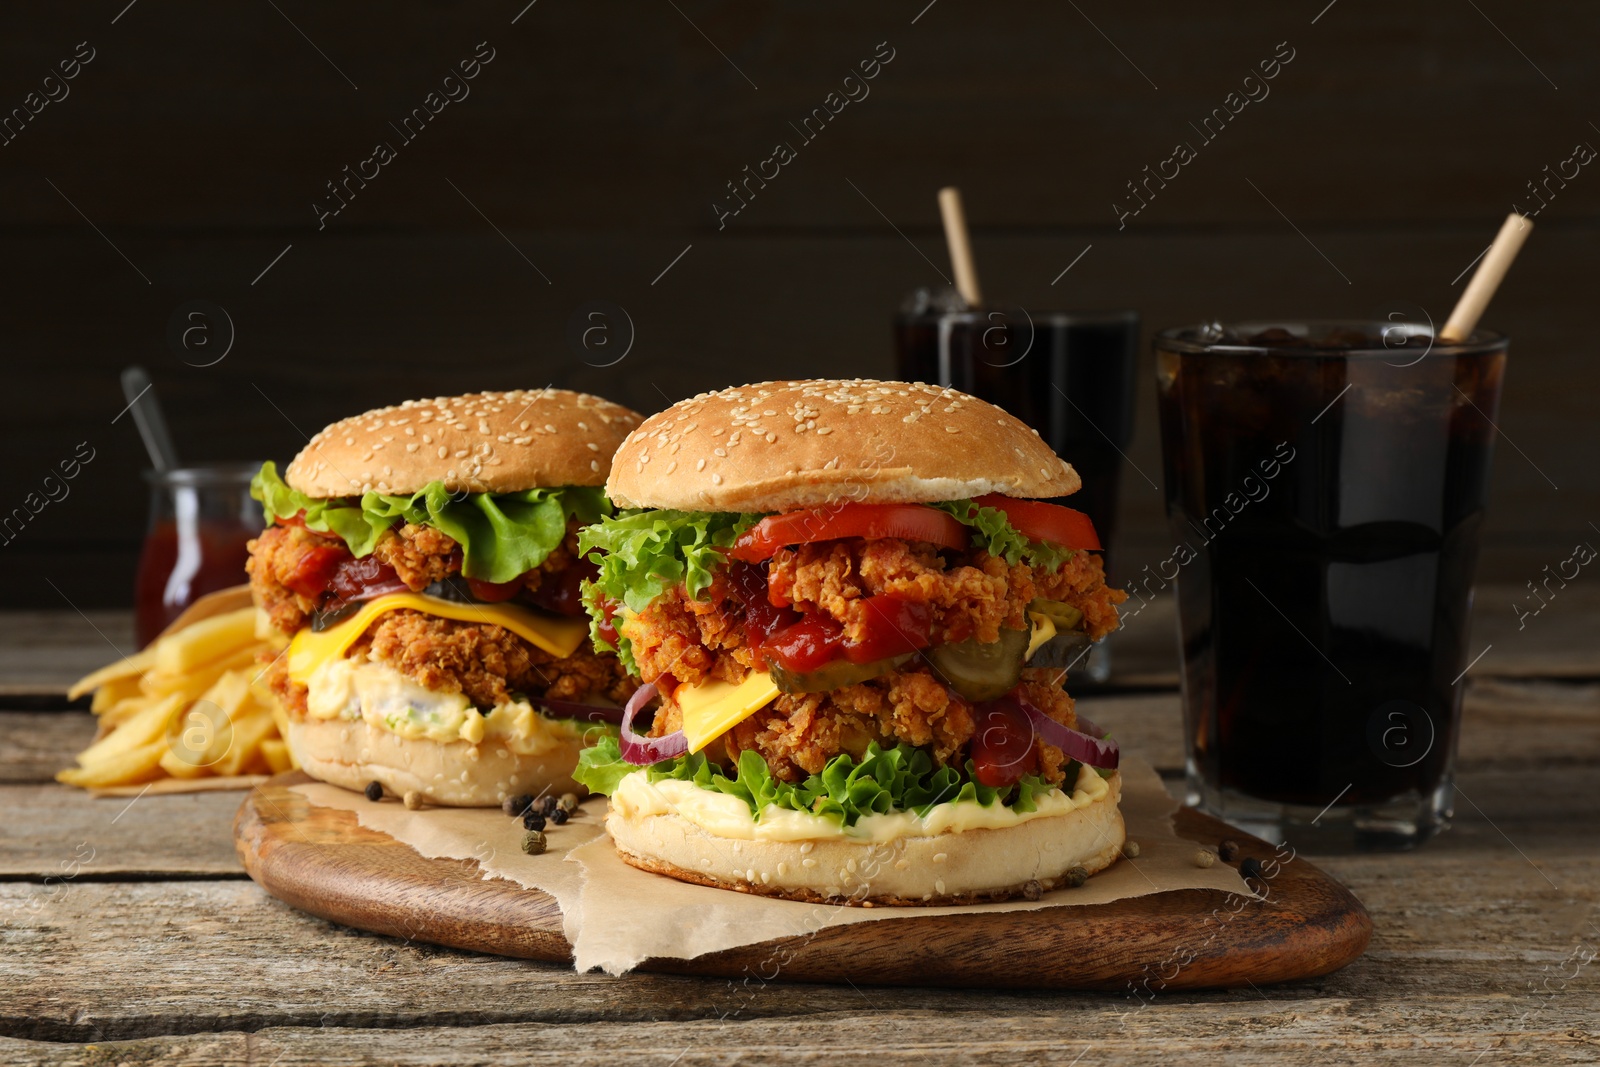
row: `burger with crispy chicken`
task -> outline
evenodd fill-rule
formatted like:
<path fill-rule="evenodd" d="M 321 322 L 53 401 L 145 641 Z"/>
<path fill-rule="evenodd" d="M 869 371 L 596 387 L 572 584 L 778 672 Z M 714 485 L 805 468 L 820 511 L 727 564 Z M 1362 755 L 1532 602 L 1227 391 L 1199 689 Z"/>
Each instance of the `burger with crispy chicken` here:
<path fill-rule="evenodd" d="M 598 648 L 614 651 L 643 684 L 628 703 L 619 734 L 583 752 L 576 778 L 610 797 L 607 828 L 622 858 L 635 866 L 691 882 L 796 899 L 863 904 L 963 903 L 1034 894 L 1080 880 L 1114 862 L 1124 842 L 1116 745 L 1077 715 L 1062 685 L 1068 653 L 1114 630 L 1123 593 L 1107 587 L 1093 527 L 1081 512 L 1041 500 L 1076 492 L 1080 478 L 1035 433 L 1011 415 L 963 393 L 920 384 L 824 380 L 764 383 L 695 396 L 647 419 L 621 443 L 606 490 L 621 511 L 583 530 L 578 545 L 599 567 L 584 592 Z"/>
<path fill-rule="evenodd" d="M 250 546 L 249 575 L 255 601 L 285 645 L 266 675 L 290 712 L 287 741 L 302 770 L 319 779 L 357 790 L 376 782 L 393 794 L 417 793 L 427 802 L 463 806 L 497 805 L 510 796 L 578 788 L 570 777 L 581 748 L 636 688 L 613 653 L 592 650 L 580 588 L 596 571 L 578 554 L 577 531 L 612 513 L 602 487 L 616 446 L 639 421 L 637 413 L 591 395 L 549 388 L 410 401 L 336 422 L 315 436 L 279 477 L 273 464 L 265 464 L 251 487 L 270 525 Z"/>

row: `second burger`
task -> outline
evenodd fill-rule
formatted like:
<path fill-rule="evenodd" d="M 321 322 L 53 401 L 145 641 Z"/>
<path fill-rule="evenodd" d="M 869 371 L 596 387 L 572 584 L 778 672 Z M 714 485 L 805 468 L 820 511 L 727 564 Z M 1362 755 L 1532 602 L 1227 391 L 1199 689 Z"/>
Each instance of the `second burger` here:
<path fill-rule="evenodd" d="M 316 435 L 280 476 L 266 463 L 252 486 L 270 525 L 250 546 L 249 575 L 256 603 L 288 645 L 265 675 L 290 712 L 287 741 L 300 767 L 315 778 L 356 790 L 372 786 L 444 805 L 491 806 L 517 795 L 576 789 L 570 776 L 585 739 L 597 735 L 593 724 L 636 689 L 614 656 L 590 649 L 579 585 L 596 572 L 576 551 L 577 529 L 612 512 L 602 488 L 616 447 L 641 418 L 635 412 L 589 394 L 549 389 L 443 397 L 382 408 L 335 423 Z"/>

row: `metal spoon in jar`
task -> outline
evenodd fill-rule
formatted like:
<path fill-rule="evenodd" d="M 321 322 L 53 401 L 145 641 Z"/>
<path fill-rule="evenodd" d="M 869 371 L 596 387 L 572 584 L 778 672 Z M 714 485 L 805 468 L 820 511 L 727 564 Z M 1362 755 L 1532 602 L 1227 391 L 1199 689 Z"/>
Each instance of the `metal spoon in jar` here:
<path fill-rule="evenodd" d="M 142 366 L 133 365 L 124 369 L 121 376 L 122 389 L 135 423 L 149 454 L 153 468 L 159 473 L 178 468 L 179 462 L 173 442 L 150 376 Z"/>

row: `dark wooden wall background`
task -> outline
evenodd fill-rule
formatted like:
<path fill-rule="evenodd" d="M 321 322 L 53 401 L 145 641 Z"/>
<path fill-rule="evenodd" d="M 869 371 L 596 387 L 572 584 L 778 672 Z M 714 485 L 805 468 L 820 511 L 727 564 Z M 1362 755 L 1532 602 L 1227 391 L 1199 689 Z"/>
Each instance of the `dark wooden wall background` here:
<path fill-rule="evenodd" d="M 890 313 L 904 294 L 946 269 L 933 192 L 947 182 L 964 188 L 986 289 L 1033 308 L 1136 308 L 1153 329 L 1212 317 L 1377 315 L 1421 307 L 1442 321 L 1464 283 L 1453 284 L 1530 182 L 1599 137 L 1600 7 L 1576 2 L 1313 0 L 1250 4 L 975 3 L 956 0 L 774 5 L 711 0 L 352 3 L 101 1 L 9 11 L 0 41 L 0 111 L 10 112 L 85 40 L 96 57 L 0 154 L 5 444 L 0 511 L 14 507 L 84 440 L 97 458 L 0 553 L 5 606 L 126 603 L 144 512 L 141 450 L 118 387 L 117 370 L 135 360 L 150 367 L 186 458 L 286 458 L 330 419 L 416 395 L 551 383 L 595 390 L 648 411 L 697 390 L 777 375 L 888 375 Z M 1497 464 L 1482 574 L 1521 582 L 1600 534 L 1593 300 L 1600 168 L 1588 166 L 1552 199 L 1486 323 L 1514 337 Z M 895 50 L 863 101 L 851 104 L 722 231 L 712 207 L 745 164 L 754 165 L 883 41 Z M 1119 232 L 1111 204 L 1143 167 L 1165 156 L 1282 41 L 1295 59 L 1142 213 Z M 586 366 L 565 338 L 575 309 L 598 298 L 624 306 L 637 329 L 632 352 L 612 368 Z M 166 342 L 173 310 L 197 298 L 224 307 L 237 327 L 233 350 L 214 367 Z M 1128 471 L 1123 516 L 1126 569 L 1167 555 L 1159 495 Z M 390 129 L 485 40 L 496 57 L 414 142 L 402 146 Z M 311 203 L 380 139 L 397 143 L 399 156 L 320 232 Z M 1131 462 L 1160 480 L 1148 362 Z M 1056 286 L 1050 281 L 1089 244 L 1093 247 Z"/>

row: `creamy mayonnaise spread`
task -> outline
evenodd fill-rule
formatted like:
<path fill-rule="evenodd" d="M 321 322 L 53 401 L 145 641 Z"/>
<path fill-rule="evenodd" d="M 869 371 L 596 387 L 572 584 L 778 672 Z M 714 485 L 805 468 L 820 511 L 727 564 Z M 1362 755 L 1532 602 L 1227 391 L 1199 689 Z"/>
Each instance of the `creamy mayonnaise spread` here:
<path fill-rule="evenodd" d="M 405 675 L 386 665 L 359 657 L 331 660 L 315 670 L 308 682 L 307 707 L 309 718 L 322 720 L 363 721 L 406 738 L 448 742 L 460 740 L 477 745 L 487 738 L 499 741 L 520 755 L 538 755 L 580 738 L 592 724 L 546 717 L 526 701 L 510 701 L 481 714 L 462 693 L 438 693 L 427 690 Z"/>
<path fill-rule="evenodd" d="M 999 829 L 1088 807 L 1108 794 L 1110 784 L 1091 768 L 1082 766 L 1071 794 L 1059 789 L 1035 797 L 1036 811 L 1022 813 L 999 803 L 984 805 L 971 801 L 938 803 L 921 816 L 911 812 L 866 815 L 849 827 L 824 817 L 770 805 L 756 819 L 743 799 L 696 786 L 693 782 L 673 779 L 650 782 L 644 770 L 624 776 L 611 796 L 611 809 L 625 819 L 675 813 L 714 836 L 747 840 L 782 841 L 845 839 L 882 844 L 904 837 L 920 837 L 978 829 Z"/>

